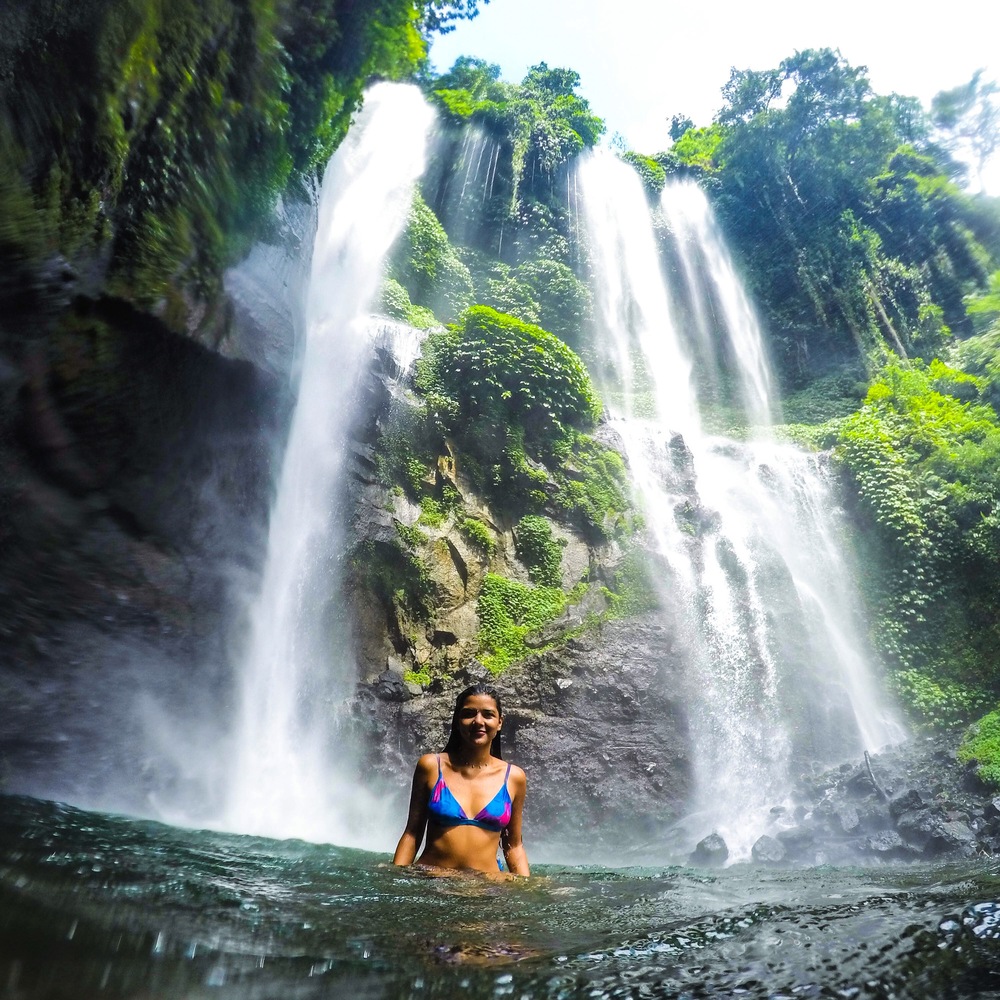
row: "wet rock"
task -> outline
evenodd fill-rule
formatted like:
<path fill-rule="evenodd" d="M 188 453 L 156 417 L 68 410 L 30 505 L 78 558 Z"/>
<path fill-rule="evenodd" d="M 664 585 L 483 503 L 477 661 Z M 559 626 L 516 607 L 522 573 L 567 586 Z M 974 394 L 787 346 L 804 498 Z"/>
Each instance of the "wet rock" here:
<path fill-rule="evenodd" d="M 690 856 L 691 863 L 700 866 L 718 866 L 724 864 L 729 855 L 729 850 L 723 838 L 718 833 L 713 832 L 700 841 Z"/>
<path fill-rule="evenodd" d="M 811 828 L 804 826 L 799 826 L 778 831 L 775 838 L 783 845 L 789 857 L 797 859 L 802 859 L 811 854 L 814 847 L 816 838 L 815 833 Z"/>
<path fill-rule="evenodd" d="M 787 853 L 785 846 L 778 840 L 767 835 L 763 835 L 752 845 L 751 854 L 755 863 L 767 865 L 775 865 L 783 863 L 786 859 Z"/>
<path fill-rule="evenodd" d="M 975 848 L 975 834 L 966 822 L 954 820 L 941 823 L 936 846 L 939 852 L 956 852 L 966 856 L 972 856 L 976 853 Z"/>
<path fill-rule="evenodd" d="M 388 668 L 379 675 L 373 686 L 374 694 L 381 700 L 391 702 L 399 702 L 407 700 L 411 695 L 401 674 Z"/>
<path fill-rule="evenodd" d="M 940 820 L 927 809 L 913 809 L 898 816 L 896 823 L 896 829 L 906 842 L 916 848 L 922 850 L 938 836 L 941 826 Z"/>
<path fill-rule="evenodd" d="M 893 818 L 898 819 L 902 814 L 920 809 L 923 805 L 923 799 L 919 792 L 914 788 L 910 788 L 891 799 L 889 805 L 889 811 Z"/>
<path fill-rule="evenodd" d="M 863 842 L 862 850 L 885 859 L 896 859 L 907 856 L 906 846 L 900 834 L 894 830 L 885 830 L 867 837 Z"/>
<path fill-rule="evenodd" d="M 405 702 L 387 702 L 364 693 L 372 684 L 361 685 L 350 717 L 366 755 L 362 765 L 397 789 L 399 814 L 405 813 L 406 782 L 416 756 L 444 745 L 457 691 L 480 678 L 499 685 L 504 701 L 504 755 L 526 769 L 531 786 L 525 817 L 535 839 L 557 847 L 560 859 L 604 857 L 611 863 L 641 863 L 638 849 L 623 860 L 622 843 L 648 845 L 648 857 L 663 859 L 664 829 L 683 814 L 691 788 L 688 733 L 682 705 L 690 680 L 683 669 L 676 632 L 636 618 L 591 629 L 565 645 L 533 655 L 496 679 L 481 667 L 463 660 L 439 692 L 432 688 Z"/>
<path fill-rule="evenodd" d="M 984 816 L 988 819 L 1000 819 L 1000 795 L 991 799 L 984 808 Z"/>

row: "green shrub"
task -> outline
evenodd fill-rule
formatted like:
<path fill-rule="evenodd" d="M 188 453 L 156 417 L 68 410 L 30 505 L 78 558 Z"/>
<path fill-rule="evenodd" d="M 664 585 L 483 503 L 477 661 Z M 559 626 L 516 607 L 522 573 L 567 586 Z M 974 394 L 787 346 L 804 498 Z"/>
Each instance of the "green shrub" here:
<path fill-rule="evenodd" d="M 629 529 L 628 513 L 633 509 L 628 495 L 627 472 L 624 461 L 619 453 L 588 435 L 576 434 L 565 462 L 556 470 L 555 477 L 558 487 L 554 500 L 555 507 L 564 512 L 566 518 L 590 537 L 600 539 L 623 536 Z"/>
<path fill-rule="evenodd" d="M 526 449 L 544 456 L 568 445 L 571 428 L 591 428 L 601 413 L 601 405 L 585 367 L 573 351 L 548 332 L 482 305 L 468 309 L 456 329 L 430 336 L 418 368 L 417 385 L 425 393 L 437 392 L 455 401 L 458 427 L 471 449 L 487 455 L 502 453 L 508 443 L 502 428 L 519 429 Z M 499 448 L 489 438 L 501 438 Z"/>
<path fill-rule="evenodd" d="M 420 502 L 421 513 L 418 518 L 418 523 L 434 528 L 440 527 L 444 522 L 447 516 L 447 512 L 443 504 L 438 500 L 430 496 L 422 496 Z"/>
<path fill-rule="evenodd" d="M 473 301 L 473 287 L 470 272 L 455 251 L 437 217 L 418 192 L 415 196 L 406 227 L 393 252 L 389 273 L 408 294 L 410 300 L 448 321 L 454 320 Z"/>
<path fill-rule="evenodd" d="M 413 305 L 405 288 L 394 279 L 388 277 L 383 284 L 380 297 L 380 309 L 389 317 L 419 329 L 428 329 L 438 324 L 432 311 L 426 307 Z"/>
<path fill-rule="evenodd" d="M 484 522 L 475 518 L 465 518 L 459 526 L 462 533 L 469 541 L 483 551 L 487 556 L 491 556 L 495 550 L 496 542 L 490 530 Z"/>
<path fill-rule="evenodd" d="M 958 751 L 958 759 L 964 762 L 976 761 L 978 776 L 995 790 L 1000 790 L 1000 710 L 995 710 L 982 718 L 967 730 Z"/>
<path fill-rule="evenodd" d="M 570 598 L 558 587 L 533 587 L 493 574 L 487 574 L 477 604 L 477 610 L 480 622 L 479 647 L 484 665 L 492 672 L 499 673 L 531 652 L 524 641 L 530 634 L 562 614 Z"/>
<path fill-rule="evenodd" d="M 631 151 L 622 154 L 620 159 L 634 168 L 638 174 L 646 190 L 653 196 L 658 196 L 662 191 L 666 182 L 666 172 L 663 166 L 654 159 Z"/>
<path fill-rule="evenodd" d="M 535 583 L 545 587 L 561 587 L 562 547 L 552 534 L 551 527 L 545 518 L 534 515 L 529 515 L 522 518 L 515 529 L 516 550 L 518 557 L 528 570 L 530 579 Z"/>

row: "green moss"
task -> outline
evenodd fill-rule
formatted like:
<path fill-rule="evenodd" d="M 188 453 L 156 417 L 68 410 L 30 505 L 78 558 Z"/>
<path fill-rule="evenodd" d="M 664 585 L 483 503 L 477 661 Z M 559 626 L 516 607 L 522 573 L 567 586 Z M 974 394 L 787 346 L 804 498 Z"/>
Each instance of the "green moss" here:
<path fill-rule="evenodd" d="M 301 5 L 265 0 L 235 4 L 222 0 L 81 0 L 76 4 L 39 0 L 26 9 L 4 51 L 4 78 L 13 82 L 0 100 L 0 243 L 6 274 L 12 261 L 33 262 L 57 251 L 89 271 L 96 256 L 103 261 L 110 291 L 145 308 L 160 307 L 167 298 L 170 325 L 184 330 L 197 316 L 203 326 L 219 321 L 203 311 L 220 290 L 222 271 L 266 231 L 276 199 L 290 188 L 309 185 L 345 134 L 368 79 L 408 77 L 427 51 L 419 32 L 424 5 L 405 0 L 382 0 L 376 5 L 346 5 L 327 0 Z"/>
<path fill-rule="evenodd" d="M 964 762 L 976 762 L 978 776 L 995 790 L 1000 790 L 1000 710 L 995 710 L 982 718 L 967 730 L 958 751 L 958 759 Z"/>
<path fill-rule="evenodd" d="M 545 518 L 535 515 L 527 515 L 519 521 L 514 532 L 518 557 L 528 570 L 530 579 L 535 583 L 544 587 L 561 587 L 561 577 L 562 547 L 552 534 L 551 527 Z"/>
<path fill-rule="evenodd" d="M 489 557 L 495 552 L 496 543 L 492 533 L 484 522 L 475 518 L 465 518 L 459 526 L 460 530 L 465 537 Z"/>
<path fill-rule="evenodd" d="M 422 496 L 420 502 L 421 512 L 418 519 L 418 523 L 434 528 L 440 527 L 444 522 L 447 516 L 447 510 L 444 504 L 431 496 Z"/>
<path fill-rule="evenodd" d="M 530 586 L 493 574 L 487 574 L 477 604 L 477 611 L 480 619 L 479 648 L 483 663 L 492 672 L 499 673 L 531 652 L 525 641 L 530 634 L 559 616 L 573 597 L 579 598 L 579 592 L 569 596 L 557 587 Z"/>
<path fill-rule="evenodd" d="M 575 434 L 568 455 L 557 471 L 555 477 L 558 487 L 554 500 L 555 507 L 563 512 L 566 518 L 588 536 L 597 540 L 626 537 L 631 529 L 630 515 L 633 509 L 628 494 L 627 470 L 620 454 L 587 434 Z"/>
<path fill-rule="evenodd" d="M 417 684 L 423 687 L 429 686 L 432 680 L 431 674 L 426 670 L 405 670 L 403 676 L 404 682 L 410 684 Z"/>

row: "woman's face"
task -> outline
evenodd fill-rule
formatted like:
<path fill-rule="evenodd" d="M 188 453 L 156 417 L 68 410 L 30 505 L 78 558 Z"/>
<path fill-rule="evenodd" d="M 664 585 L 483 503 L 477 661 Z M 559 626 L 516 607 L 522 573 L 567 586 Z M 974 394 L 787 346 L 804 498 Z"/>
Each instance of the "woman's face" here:
<path fill-rule="evenodd" d="M 458 730 L 463 743 L 471 747 L 489 747 L 503 724 L 496 701 L 490 696 L 485 694 L 476 694 L 467 697 L 458 713 Z"/>

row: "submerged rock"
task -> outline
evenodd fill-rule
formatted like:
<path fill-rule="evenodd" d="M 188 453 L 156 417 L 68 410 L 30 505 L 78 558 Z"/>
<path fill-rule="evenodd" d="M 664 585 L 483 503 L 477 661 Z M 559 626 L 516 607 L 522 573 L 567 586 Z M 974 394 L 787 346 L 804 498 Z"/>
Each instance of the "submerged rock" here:
<path fill-rule="evenodd" d="M 786 860 L 787 854 L 785 847 L 779 840 L 767 835 L 762 835 L 753 845 L 751 849 L 751 855 L 754 862 L 758 864 L 771 865 L 781 864 Z"/>
<path fill-rule="evenodd" d="M 689 857 L 692 864 L 702 866 L 716 866 L 724 864 L 729 856 L 729 850 L 723 838 L 718 833 L 713 832 L 700 841 Z"/>

